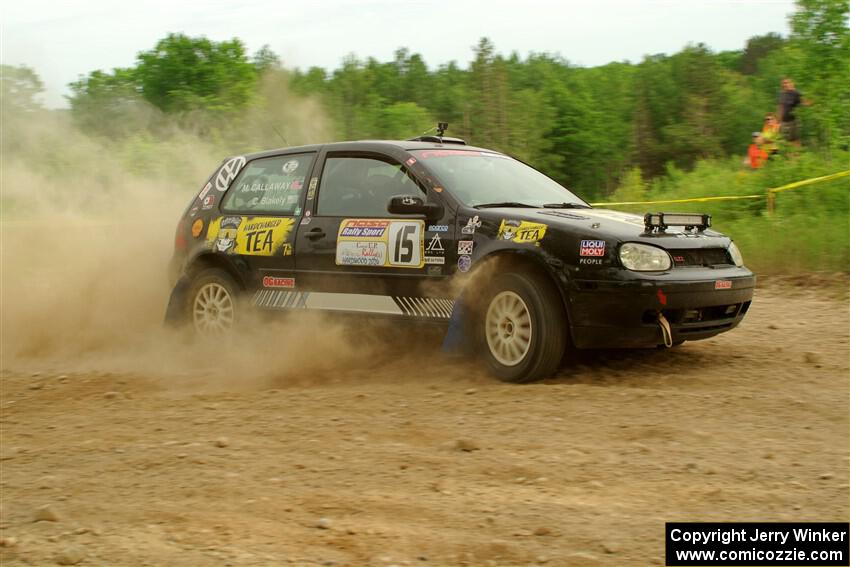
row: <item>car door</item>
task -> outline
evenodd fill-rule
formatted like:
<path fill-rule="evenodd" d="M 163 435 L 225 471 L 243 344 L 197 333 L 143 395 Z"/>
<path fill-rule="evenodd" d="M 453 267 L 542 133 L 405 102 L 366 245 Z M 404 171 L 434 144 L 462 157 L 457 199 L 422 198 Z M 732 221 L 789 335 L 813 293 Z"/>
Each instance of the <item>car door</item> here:
<path fill-rule="evenodd" d="M 252 287 L 295 287 L 294 272 L 294 247 L 297 222 L 303 211 L 306 183 L 315 160 L 316 152 L 290 153 L 254 159 L 246 164 L 231 184 L 221 203 L 219 216 L 211 220 L 206 237 L 213 251 L 232 256 L 234 261 L 245 264 L 244 272 L 250 275 L 248 284 Z"/>
<path fill-rule="evenodd" d="M 393 304 L 399 297 L 420 298 L 426 295 L 427 280 L 443 276 L 442 260 L 437 267 L 436 251 L 428 251 L 430 241 L 425 238 L 430 223 L 421 216 L 392 215 L 386 210 L 391 197 L 402 195 L 427 199 L 426 191 L 406 167 L 393 157 L 377 152 L 329 152 L 323 156 L 314 199 L 308 201 L 308 208 L 297 230 L 296 248 L 299 288 L 325 293 L 335 309 L 346 311 L 365 311 L 390 314 L 398 310 Z M 431 248 L 445 248 L 439 243 Z"/>

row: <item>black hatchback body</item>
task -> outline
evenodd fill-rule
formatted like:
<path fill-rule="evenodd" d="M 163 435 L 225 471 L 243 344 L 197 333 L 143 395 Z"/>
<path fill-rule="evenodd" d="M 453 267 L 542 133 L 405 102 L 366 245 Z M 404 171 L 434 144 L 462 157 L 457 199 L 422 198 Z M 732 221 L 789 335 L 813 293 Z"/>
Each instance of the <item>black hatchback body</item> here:
<path fill-rule="evenodd" d="M 186 322 L 203 335 L 229 332 L 246 308 L 279 313 L 306 309 L 448 324 L 462 315 L 465 331 L 499 379 L 524 382 L 556 371 L 567 348 L 655 347 L 711 337 L 737 326 L 750 306 L 755 280 L 730 238 L 711 230 L 707 215 L 654 214 L 643 217 L 595 208 L 533 168 L 500 152 L 468 146 L 458 139 L 427 139 L 410 141 L 364 141 L 297 147 L 228 158 L 216 169 L 185 212 L 178 225 L 171 271 L 174 285 L 166 316 L 169 322 Z"/>

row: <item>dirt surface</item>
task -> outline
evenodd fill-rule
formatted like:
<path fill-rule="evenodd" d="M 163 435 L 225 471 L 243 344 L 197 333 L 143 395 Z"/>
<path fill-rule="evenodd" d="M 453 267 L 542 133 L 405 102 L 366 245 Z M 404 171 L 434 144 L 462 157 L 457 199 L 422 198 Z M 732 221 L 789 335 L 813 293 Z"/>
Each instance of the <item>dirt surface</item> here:
<path fill-rule="evenodd" d="M 340 348 L 317 335 L 296 367 L 258 373 L 238 365 L 223 374 L 210 371 L 215 357 L 190 365 L 156 364 L 157 352 L 145 352 L 146 365 L 98 364 L 97 358 L 6 359 L 2 376 L 2 545 L 2 565 L 32 564 L 213 566 L 222 565 L 661 565 L 665 521 L 848 521 L 848 303 L 813 290 L 795 293 L 761 288 L 743 326 L 731 333 L 668 351 L 606 352 L 584 355 L 573 368 L 546 382 L 523 386 L 500 384 L 469 363 L 438 359 L 433 350 L 409 354 L 398 335 L 384 335 L 382 356 L 351 355 L 345 364 L 322 365 L 324 354 Z M 292 329 L 276 337 L 284 343 L 294 337 Z"/>

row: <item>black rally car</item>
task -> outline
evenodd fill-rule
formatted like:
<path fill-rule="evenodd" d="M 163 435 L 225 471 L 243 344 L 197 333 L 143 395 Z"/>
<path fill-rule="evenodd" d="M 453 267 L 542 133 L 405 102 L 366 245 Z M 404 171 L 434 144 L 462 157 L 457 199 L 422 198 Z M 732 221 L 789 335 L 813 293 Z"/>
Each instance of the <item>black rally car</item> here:
<path fill-rule="evenodd" d="M 171 269 L 175 283 L 165 318 L 189 323 L 201 334 L 227 333 L 245 309 L 284 312 L 303 309 L 360 314 L 456 325 L 461 313 L 465 335 L 472 338 L 492 371 L 502 380 L 525 381 L 555 372 L 569 343 L 578 348 L 673 346 L 683 341 L 707 338 L 737 326 L 750 306 L 755 279 L 731 239 L 711 229 L 708 215 L 657 213 L 643 217 L 594 208 L 540 172 L 511 157 L 449 138 L 425 136 L 409 141 L 359 141 L 289 148 L 229 158 L 214 172 L 179 221 Z"/>

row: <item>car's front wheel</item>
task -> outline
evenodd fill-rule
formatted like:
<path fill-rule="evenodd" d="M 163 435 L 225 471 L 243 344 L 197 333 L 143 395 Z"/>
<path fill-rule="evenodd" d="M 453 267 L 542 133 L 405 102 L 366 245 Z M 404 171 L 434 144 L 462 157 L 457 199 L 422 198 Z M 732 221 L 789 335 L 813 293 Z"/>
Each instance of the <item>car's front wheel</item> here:
<path fill-rule="evenodd" d="M 194 330 L 199 336 L 216 337 L 224 335 L 230 332 L 236 323 L 238 314 L 238 299 L 237 295 L 239 287 L 233 279 L 226 271 L 216 268 L 209 268 L 200 272 L 193 278 L 188 295 L 188 314 Z"/>
<path fill-rule="evenodd" d="M 560 296 L 548 278 L 536 273 L 505 273 L 497 276 L 489 287 L 484 303 L 481 307 L 478 328 L 483 355 L 491 371 L 501 380 L 511 382 L 525 382 L 548 376 L 556 371 L 561 361 L 567 341 L 567 323 Z"/>

